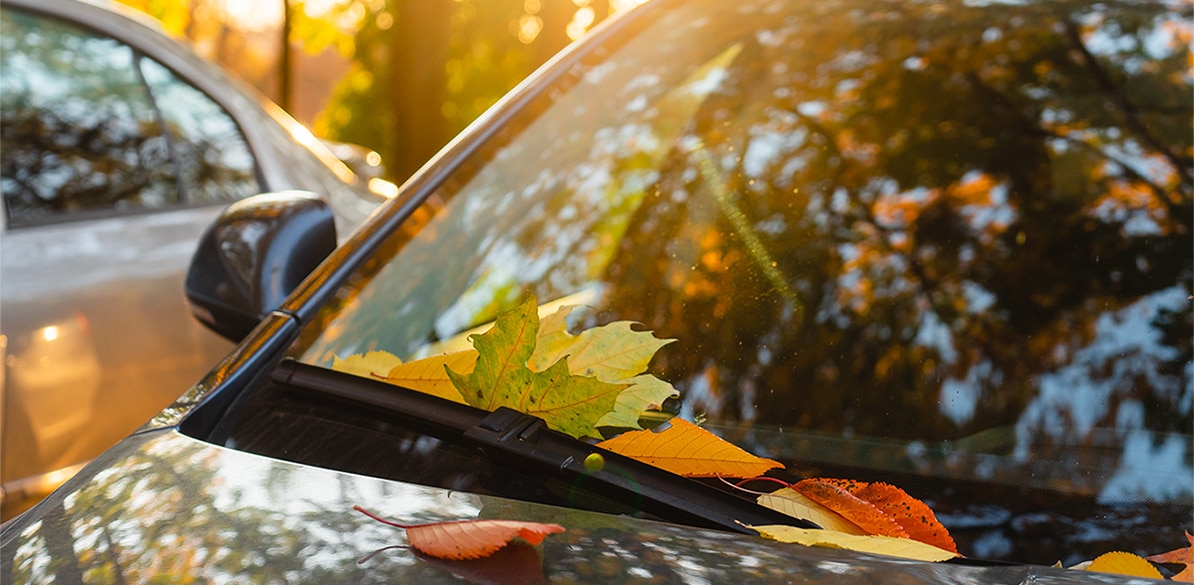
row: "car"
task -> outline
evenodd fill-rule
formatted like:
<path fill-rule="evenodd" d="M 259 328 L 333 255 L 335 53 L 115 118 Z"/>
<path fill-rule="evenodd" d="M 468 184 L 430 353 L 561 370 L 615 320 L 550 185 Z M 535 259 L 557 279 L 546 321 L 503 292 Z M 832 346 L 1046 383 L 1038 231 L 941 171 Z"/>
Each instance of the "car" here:
<path fill-rule="evenodd" d="M 271 194 L 230 205 L 202 237 L 186 279 L 187 297 L 197 318 L 240 345 L 181 398 L 0 532 L 0 571 L 18 583 L 197 579 L 296 582 L 820 582 L 1027 583 L 1129 582 L 1130 578 L 1069 568 L 1114 550 L 1148 556 L 1183 547 L 1194 509 L 1191 375 L 1192 196 L 1191 6 L 1165 2 L 913 2 L 902 0 L 654 0 L 608 22 L 550 61 L 432 159 L 339 247 L 328 209 L 311 195 Z M 781 491 L 810 485 L 844 500 L 858 488 L 895 493 L 913 523 L 938 520 L 964 557 L 936 563 L 768 540 L 751 526 L 850 527 L 812 505 L 777 506 Z M 515 543 L 482 560 L 448 560 L 402 546 L 414 540 L 353 510 L 357 506 L 406 525 L 477 519 L 560 524 L 538 547 Z M 716 438 L 764 460 L 765 470 L 685 471 Z M 677 429 L 704 437 L 699 444 L 673 439 Z M 1164 576 L 1176 567 L 1138 562 Z"/>
<path fill-rule="evenodd" d="M 2 444 L 0 486 L 3 518 L 10 518 L 48 493 L 87 461 L 131 433 L 225 355 L 233 346 L 191 320 L 181 294 L 183 275 L 199 235 L 227 203 L 265 191 L 304 189 L 319 192 L 334 204 L 345 235 L 385 198 L 372 192 L 303 127 L 271 103 L 165 35 L 159 27 L 121 7 L 68 0 L 5 0 L 0 7 L 0 141 L 2 305 L 0 400 Z"/>

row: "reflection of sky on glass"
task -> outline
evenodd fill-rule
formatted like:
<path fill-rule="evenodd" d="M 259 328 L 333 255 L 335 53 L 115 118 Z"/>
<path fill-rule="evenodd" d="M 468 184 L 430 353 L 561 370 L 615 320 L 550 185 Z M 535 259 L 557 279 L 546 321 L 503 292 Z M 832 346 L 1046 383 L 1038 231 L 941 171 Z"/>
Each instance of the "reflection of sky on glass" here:
<path fill-rule="evenodd" d="M 1181 395 L 1161 397 L 1189 408 L 1194 398 L 1194 390 L 1158 370 L 1163 364 L 1176 358 L 1177 349 L 1165 343 L 1160 330 L 1152 325 L 1161 310 L 1180 311 L 1188 301 L 1184 288 L 1174 287 L 1149 296 L 1119 311 L 1101 315 L 1096 324 L 1096 336 L 1091 343 L 1076 352 L 1067 366 L 1041 376 L 1039 393 L 1020 418 L 1017 428 L 1018 440 L 1017 457 L 1028 458 L 1035 433 L 1050 434 L 1063 441 L 1084 437 L 1105 417 L 1118 400 L 1130 401 L 1135 380 L 1142 378 L 1157 392 L 1167 391 Z M 1139 418 L 1127 417 L 1117 421 L 1117 429 L 1124 432 L 1139 430 L 1143 423 Z"/>

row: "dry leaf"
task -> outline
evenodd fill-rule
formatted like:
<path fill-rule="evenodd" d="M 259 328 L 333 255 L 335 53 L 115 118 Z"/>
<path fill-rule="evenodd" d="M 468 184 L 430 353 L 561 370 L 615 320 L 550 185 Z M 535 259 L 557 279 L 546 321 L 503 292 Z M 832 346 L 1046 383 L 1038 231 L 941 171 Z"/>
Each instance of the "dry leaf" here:
<path fill-rule="evenodd" d="M 1183 569 L 1171 578 L 1175 581 L 1189 582 L 1194 583 L 1194 535 L 1186 531 L 1185 535 L 1191 546 L 1189 546 L 1164 553 L 1145 557 L 1147 560 L 1159 563 L 1166 563 L 1181 564 L 1185 565 Z"/>
<path fill-rule="evenodd" d="M 371 351 L 366 353 L 350 355 L 342 359 L 338 357 L 333 357 L 332 369 L 334 370 L 374 379 L 384 379 L 388 373 L 395 367 L 402 364 L 402 360 L 389 352 L 381 351 Z"/>
<path fill-rule="evenodd" d="M 807 529 L 783 525 L 769 525 L 765 526 L 747 526 L 765 537 L 782 542 L 841 549 L 932 562 L 944 561 L 958 556 L 957 554 L 925 543 L 909 539 L 874 535 L 862 536 L 829 530 Z"/>
<path fill-rule="evenodd" d="M 437 355 L 401 364 L 392 368 L 383 379 L 390 383 L 427 393 L 464 404 L 464 399 L 449 378 L 446 367 L 461 373 L 470 373 L 476 365 L 477 353 L 474 349 Z"/>
<path fill-rule="evenodd" d="M 1123 575 L 1160 579 L 1164 578 L 1159 571 L 1143 558 L 1131 553 L 1118 551 L 1106 553 L 1095 558 L 1085 569 L 1087 571 L 1118 574 Z"/>
<path fill-rule="evenodd" d="M 948 531 L 938 520 L 929 506 L 920 500 L 912 497 L 903 490 L 895 486 L 879 482 L 862 482 L 839 479 L 835 480 L 822 480 L 842 488 L 861 499 L 873 505 L 897 522 L 910 538 L 956 553 L 956 545 Z"/>
<path fill-rule="evenodd" d="M 836 512 L 849 521 L 860 527 L 868 534 L 905 538 L 909 537 L 908 533 L 893 519 L 873 504 L 858 497 L 829 480 L 815 478 L 803 480 L 792 485 L 792 489 L 804 495 L 810 499 Z"/>
<path fill-rule="evenodd" d="M 548 534 L 564 532 L 565 528 L 556 524 L 503 520 L 473 520 L 438 522 L 415 525 L 406 525 L 384 519 L 358 506 L 354 506 L 355 509 L 383 523 L 405 529 L 409 545 L 420 552 L 433 557 L 454 560 L 475 559 L 487 556 L 504 547 L 515 538 L 520 538 L 533 545 L 539 544 Z"/>
<path fill-rule="evenodd" d="M 566 356 L 570 373 L 580 376 L 592 376 L 604 382 L 628 385 L 618 396 L 613 409 L 596 422 L 596 426 L 603 426 L 640 429 L 639 416 L 648 409 L 658 409 L 666 399 L 679 395 L 678 391 L 668 383 L 648 374 L 643 374 L 657 350 L 675 340 L 655 338 L 650 331 L 634 331 L 630 321 L 620 321 L 586 330 L 575 336 L 567 331 L 566 320 L 575 306 L 567 305 L 541 320 L 534 351 L 527 364 L 532 370 L 542 371 Z"/>
<path fill-rule="evenodd" d="M 674 418 L 669 422 L 670 427 L 661 432 L 646 430 L 626 432 L 612 439 L 598 443 L 598 446 L 686 477 L 753 477 L 782 466 L 779 462 L 755 456 L 724 440 L 712 433 L 680 418 Z"/>
<path fill-rule="evenodd" d="M 864 529 L 846 519 L 836 512 L 810 499 L 789 487 L 780 489 L 770 493 L 761 495 L 757 500 L 760 505 L 779 511 L 795 518 L 812 521 L 823 529 L 858 535 L 864 535 L 868 534 Z"/>
<path fill-rule="evenodd" d="M 535 348 L 539 322 L 536 301 L 533 296 L 516 309 L 498 315 L 492 328 L 485 333 L 468 337 L 479 354 L 473 372 L 466 374 L 448 369 L 448 376 L 468 404 L 491 411 L 503 406 L 542 418 L 550 428 L 577 437 L 600 437 L 594 423 L 613 409 L 618 395 L 627 385 L 605 383 L 594 377 L 575 376 L 569 371 L 567 358 L 562 358 L 543 371 L 533 371 L 527 364 Z"/>

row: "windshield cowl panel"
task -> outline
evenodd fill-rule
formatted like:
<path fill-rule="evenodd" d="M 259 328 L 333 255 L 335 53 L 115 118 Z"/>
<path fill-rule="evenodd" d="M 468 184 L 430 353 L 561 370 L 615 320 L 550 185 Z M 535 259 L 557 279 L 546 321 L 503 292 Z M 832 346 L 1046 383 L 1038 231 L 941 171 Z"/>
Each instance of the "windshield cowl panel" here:
<path fill-rule="evenodd" d="M 669 343 L 652 356 L 648 372 L 677 389 L 681 398 L 654 405 L 707 427 L 754 454 L 784 462 L 783 480 L 822 476 L 895 483 L 930 504 L 969 556 L 1066 565 L 1127 546 L 1146 554 L 1174 548 L 1188 524 L 1194 493 L 1191 283 L 1193 279 L 1189 6 L 1131 3 L 1020 5 L 841 2 L 688 2 L 658 12 L 653 23 L 593 50 L 457 169 L 307 328 L 291 354 L 319 366 L 378 349 L 405 361 L 468 347 L 504 313 L 535 297 L 544 319 L 566 304 L 572 333 L 625 320 Z"/>

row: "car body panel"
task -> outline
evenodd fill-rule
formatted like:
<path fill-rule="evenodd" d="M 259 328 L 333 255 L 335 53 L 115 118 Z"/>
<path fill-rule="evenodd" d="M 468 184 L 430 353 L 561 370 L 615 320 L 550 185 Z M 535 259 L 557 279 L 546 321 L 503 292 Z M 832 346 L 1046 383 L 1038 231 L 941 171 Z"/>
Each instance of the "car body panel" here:
<path fill-rule="evenodd" d="M 279 461 L 206 444 L 167 429 L 139 434 L 102 456 L 37 508 L 40 514 L 20 517 L 4 529 L 2 574 L 9 582 L 142 582 L 151 579 L 201 579 L 227 583 L 236 576 L 258 582 L 319 583 L 457 583 L 461 582 L 534 583 L 550 579 L 578 583 L 635 583 L 653 579 L 668 583 L 837 583 L 847 579 L 908 583 L 1022 583 L 1055 584 L 1126 581 L 1118 577 L 1039 567 L 930 564 L 768 541 L 764 539 L 393 482 Z M 491 519 L 560 523 L 567 532 L 549 536 L 542 546 L 514 545 L 485 560 L 453 561 L 429 558 L 406 548 L 403 531 L 376 522 L 353 510 L 355 505 L 403 523 Z"/>
<path fill-rule="evenodd" d="M 379 550 L 387 545 L 404 543 L 401 532 L 377 525 L 350 510 L 356 504 L 399 521 L 454 520 L 481 517 L 560 522 L 569 532 L 550 537 L 530 562 L 551 578 L 572 582 L 633 582 L 653 578 L 666 582 L 839 582 L 848 578 L 878 582 L 1040 583 L 1131 582 L 1130 578 L 1025 566 L 976 566 L 887 560 L 859 554 L 771 543 L 755 538 L 464 493 L 286 462 L 212 444 L 231 408 L 260 386 L 305 325 L 385 239 L 426 202 L 437 203 L 434 191 L 539 93 L 580 61 L 590 44 L 581 44 L 515 91 L 408 182 L 403 193 L 325 262 L 280 310 L 268 316 L 232 354 L 133 437 L 108 452 L 29 513 L 3 528 L 1 575 L 14 580 L 80 582 L 93 578 L 112 581 L 117 568 L 127 578 L 198 576 L 229 582 L 234 575 L 253 580 L 343 582 L 464 580 L 503 582 L 481 567 L 429 561 L 404 550 Z M 594 43 L 619 30 L 616 24 L 598 30 Z M 512 582 L 529 582 L 528 573 L 513 571 Z M 501 568 L 514 562 L 503 556 L 492 563 Z M 274 428 L 284 434 L 302 424 L 292 420 L 292 426 Z M 517 546 L 509 555 L 522 558 L 527 549 Z M 889 458 L 889 451 L 876 449 L 874 459 Z M 433 270 L 416 264 L 411 270 Z"/>

